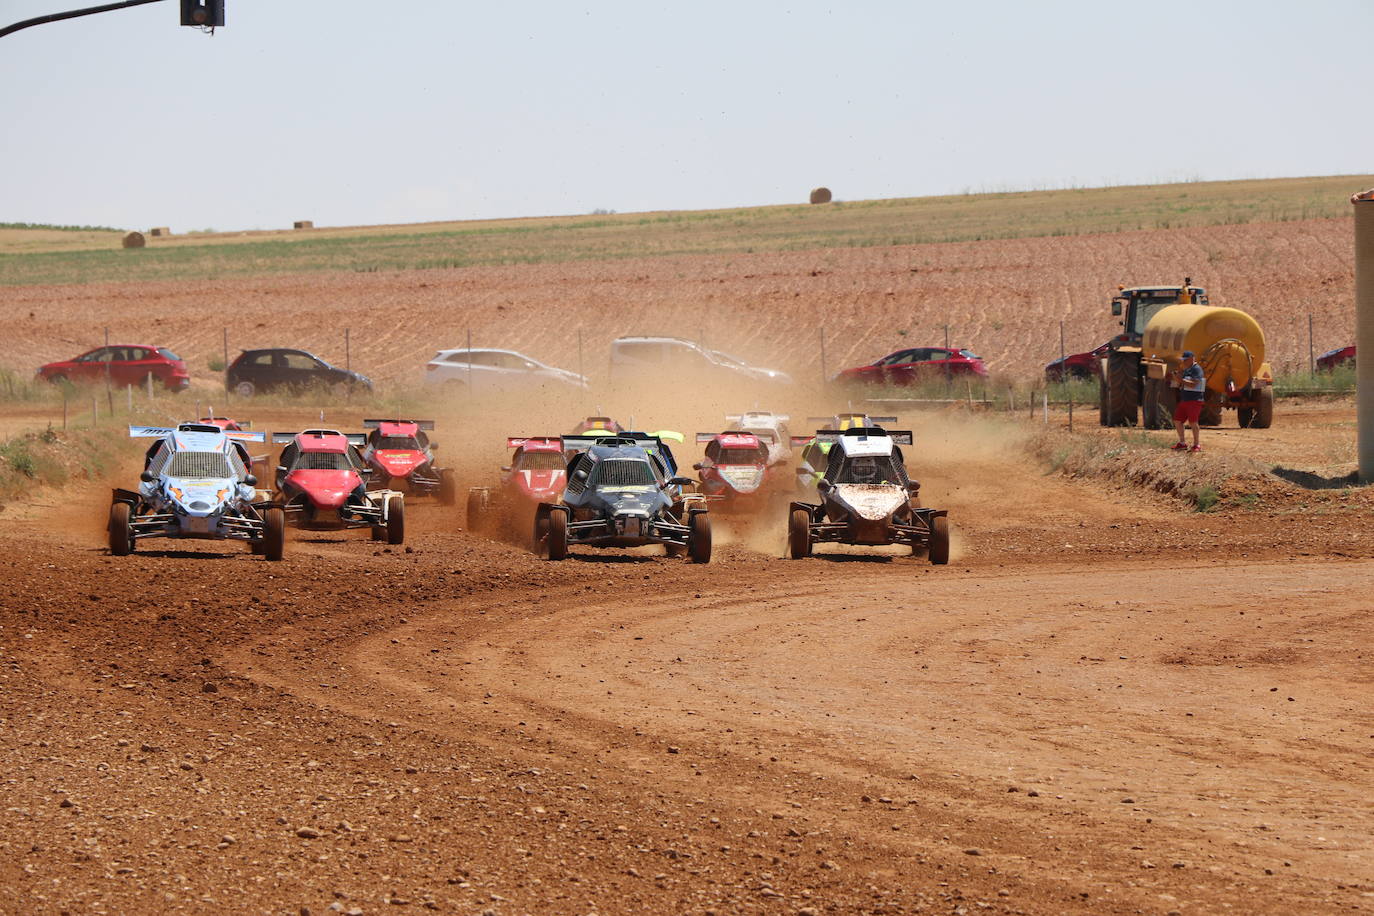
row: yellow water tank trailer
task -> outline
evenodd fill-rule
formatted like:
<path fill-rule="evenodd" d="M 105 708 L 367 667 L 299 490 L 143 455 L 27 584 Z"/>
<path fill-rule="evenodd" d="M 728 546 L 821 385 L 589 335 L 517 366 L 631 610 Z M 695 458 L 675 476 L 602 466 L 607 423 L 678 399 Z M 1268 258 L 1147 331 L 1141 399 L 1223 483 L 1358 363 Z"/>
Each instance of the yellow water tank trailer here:
<path fill-rule="evenodd" d="M 1160 309 L 1148 322 L 1142 336 L 1142 355 L 1147 365 L 1147 377 L 1162 378 L 1165 372 L 1178 366 L 1183 351 L 1191 350 L 1206 373 L 1208 388 L 1222 396 L 1234 397 L 1236 393 L 1249 387 L 1253 379 L 1259 385 L 1272 384 L 1272 374 L 1265 360 L 1266 351 L 1263 331 L 1253 317 L 1239 309 L 1193 304 L 1174 304 Z"/>

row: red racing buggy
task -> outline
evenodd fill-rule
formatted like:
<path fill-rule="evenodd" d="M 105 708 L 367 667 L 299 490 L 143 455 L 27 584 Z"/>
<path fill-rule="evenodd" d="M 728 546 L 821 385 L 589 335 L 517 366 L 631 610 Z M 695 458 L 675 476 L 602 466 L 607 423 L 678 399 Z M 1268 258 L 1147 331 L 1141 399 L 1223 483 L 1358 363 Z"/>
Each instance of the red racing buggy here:
<path fill-rule="evenodd" d="M 456 503 L 456 483 L 453 470 L 434 466 L 434 453 L 438 446 L 430 441 L 426 433 L 435 427 L 433 420 L 363 419 L 362 424 L 368 431 L 362 453 L 363 462 L 387 483 L 388 488 L 416 496 L 436 495 L 440 504 L 448 506 Z"/>
<path fill-rule="evenodd" d="M 700 492 L 706 496 L 712 511 L 726 513 L 755 513 L 764 509 L 774 490 L 774 468 L 782 468 L 785 472 L 785 466 L 771 464 L 769 444 L 753 433 L 740 431 L 728 431 L 720 433 L 697 433 L 696 442 L 706 444 L 704 460 L 692 466 L 700 473 Z"/>
<path fill-rule="evenodd" d="M 373 540 L 384 540 L 393 545 L 404 543 L 404 495 L 391 489 L 368 491 L 364 480 L 372 475 L 357 450 L 365 438 L 362 434 L 346 435 L 336 430 L 310 429 L 298 433 L 282 432 L 272 433 L 272 443 L 284 445 L 278 462 L 275 481 L 279 501 L 285 508 L 287 524 L 302 530 L 318 531 L 369 528 Z"/>
<path fill-rule="evenodd" d="M 503 528 L 507 532 L 523 534 L 531 530 L 536 508 L 542 502 L 558 502 L 566 484 L 567 457 L 560 437 L 513 437 L 507 439 L 507 447 L 514 450 L 510 464 L 501 468 L 501 483 L 497 488 L 483 487 L 470 488 L 467 503 L 467 522 L 469 530 L 475 533 L 491 533 Z"/>

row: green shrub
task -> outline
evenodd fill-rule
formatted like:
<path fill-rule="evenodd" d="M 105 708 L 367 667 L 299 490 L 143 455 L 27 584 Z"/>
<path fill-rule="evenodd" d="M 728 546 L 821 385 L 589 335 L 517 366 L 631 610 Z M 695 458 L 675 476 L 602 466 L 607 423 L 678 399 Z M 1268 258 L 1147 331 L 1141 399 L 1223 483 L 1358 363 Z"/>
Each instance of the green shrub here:
<path fill-rule="evenodd" d="M 1197 512 L 1206 512 L 1212 509 L 1220 500 L 1219 490 L 1213 485 L 1202 485 L 1194 489 L 1191 494 Z"/>

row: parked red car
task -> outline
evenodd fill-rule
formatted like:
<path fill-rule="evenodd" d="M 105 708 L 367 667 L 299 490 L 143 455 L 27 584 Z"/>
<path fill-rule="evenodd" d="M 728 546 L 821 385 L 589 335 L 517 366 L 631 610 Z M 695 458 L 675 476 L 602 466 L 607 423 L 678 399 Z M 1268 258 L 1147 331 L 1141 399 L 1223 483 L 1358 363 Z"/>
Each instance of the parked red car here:
<path fill-rule="evenodd" d="M 38 369 L 39 378 L 55 383 L 66 381 L 95 384 L 104 382 L 108 375 L 111 385 L 118 387 L 146 385 L 149 376 L 169 391 L 180 391 L 188 387 L 190 382 L 185 361 L 166 348 L 147 345 L 111 345 L 95 349 L 70 360 L 46 364 Z"/>
<path fill-rule="evenodd" d="M 1316 359 L 1317 369 L 1321 371 L 1330 371 L 1348 362 L 1352 364 L 1356 361 L 1356 345 L 1351 345 L 1331 350 L 1323 354 Z"/>
<path fill-rule="evenodd" d="M 946 376 L 959 376 L 972 375 L 986 377 L 988 373 L 982 359 L 968 350 L 938 347 L 921 347 L 901 350 L 888 355 L 870 365 L 843 370 L 834 377 L 835 383 L 854 385 L 909 385 Z"/>
<path fill-rule="evenodd" d="M 1110 348 L 1110 341 L 1090 351 L 1070 355 L 1053 361 L 1046 365 L 1044 371 L 1045 379 L 1050 382 L 1063 381 L 1067 378 L 1080 379 L 1089 379 L 1101 376 L 1101 361 L 1107 354 Z"/>

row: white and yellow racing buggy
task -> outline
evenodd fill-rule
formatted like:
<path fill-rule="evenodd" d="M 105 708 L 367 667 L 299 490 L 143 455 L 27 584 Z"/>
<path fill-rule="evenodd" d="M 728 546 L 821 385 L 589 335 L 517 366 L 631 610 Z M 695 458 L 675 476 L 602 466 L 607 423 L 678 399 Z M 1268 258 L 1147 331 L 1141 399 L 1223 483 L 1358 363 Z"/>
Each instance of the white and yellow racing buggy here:
<path fill-rule="evenodd" d="M 225 431 L 212 424 L 184 423 L 174 427 L 129 426 L 130 437 L 158 439 L 145 453 L 145 464 L 137 490 L 114 489 L 108 524 L 109 549 L 114 556 L 132 554 L 138 541 L 156 537 L 179 539 L 232 540 L 247 541 L 252 551 L 274 561 L 283 558 L 285 519 L 282 507 L 256 489 L 257 480 L 249 471 L 254 460 L 243 443 L 265 441 L 263 432 Z"/>
<path fill-rule="evenodd" d="M 926 554 L 932 564 L 947 564 L 949 557 L 949 531 L 946 511 L 921 507 L 919 497 L 919 484 L 909 478 L 899 445 L 913 443 L 911 431 L 888 431 L 878 426 L 817 431 L 816 441 L 831 443 L 827 467 L 817 486 L 820 503 L 792 502 L 789 511 L 788 554 L 795 560 L 811 555 L 816 543 L 835 543 L 855 545 L 909 544 L 913 555 Z"/>

